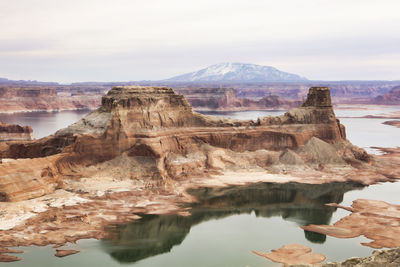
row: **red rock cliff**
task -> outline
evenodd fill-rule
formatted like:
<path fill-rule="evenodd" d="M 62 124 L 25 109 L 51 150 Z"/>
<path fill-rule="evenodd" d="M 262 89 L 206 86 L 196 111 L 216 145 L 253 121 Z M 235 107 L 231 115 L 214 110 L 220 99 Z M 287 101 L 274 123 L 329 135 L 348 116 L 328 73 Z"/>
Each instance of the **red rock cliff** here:
<path fill-rule="evenodd" d="M 329 89 L 324 87 L 311 88 L 307 99 L 303 105 L 278 117 L 268 117 L 245 121 L 206 116 L 192 111 L 191 107 L 183 96 L 175 93 L 171 88 L 161 87 L 114 87 L 102 100 L 102 106 L 71 126 L 59 131 L 53 136 L 30 142 L 20 143 L 9 143 L 7 147 L 0 148 L 0 155 L 4 158 L 35 158 L 36 166 L 14 164 L 12 171 L 5 166 L 0 166 L 0 193 L 8 200 L 17 200 L 40 196 L 62 184 L 63 177 L 82 176 L 88 166 L 95 166 L 108 160 L 114 168 L 121 158 L 129 159 L 129 168 L 143 179 L 161 181 L 167 179 L 181 179 L 190 175 L 203 175 L 210 170 L 223 168 L 228 165 L 243 164 L 247 160 L 254 161 L 252 153 L 258 151 L 257 164 L 266 167 L 272 159 L 269 151 L 279 151 L 287 149 L 297 149 L 305 145 L 311 138 L 315 137 L 332 144 L 345 140 L 345 130 L 336 118 L 331 105 Z M 13 174 L 19 171 L 26 174 L 17 181 L 13 179 Z M 125 163 L 118 168 L 128 168 Z M 230 154 L 229 159 L 222 155 Z M 242 155 L 240 159 L 235 155 Z"/>

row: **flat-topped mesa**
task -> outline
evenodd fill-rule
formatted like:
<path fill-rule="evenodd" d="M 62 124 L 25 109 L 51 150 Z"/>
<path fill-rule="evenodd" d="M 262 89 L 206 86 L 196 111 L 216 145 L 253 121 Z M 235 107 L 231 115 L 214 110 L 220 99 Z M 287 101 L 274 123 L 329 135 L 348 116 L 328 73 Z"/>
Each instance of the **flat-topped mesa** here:
<path fill-rule="evenodd" d="M 156 108 L 161 109 L 167 107 L 180 107 L 191 111 L 191 107 L 186 100 L 182 95 L 175 94 L 172 88 L 164 87 L 154 87 L 132 86 L 115 86 L 104 96 L 102 98 L 102 106 L 105 110 L 110 111 L 116 108 L 120 107 L 129 109 L 136 108 L 145 109 Z M 159 101 L 163 101 L 163 103 L 158 103 Z M 158 104 L 155 106 L 153 105 Z"/>
<path fill-rule="evenodd" d="M 14 125 L 3 123 L 0 122 L 0 142 L 3 141 L 19 141 L 32 140 L 33 138 L 33 131 L 31 127 L 30 126 L 26 126 Z"/>
<path fill-rule="evenodd" d="M 115 86 L 102 99 L 101 111 L 109 112 L 118 117 L 122 125 L 127 129 L 132 130 L 178 127 L 188 127 L 205 125 L 203 115 L 192 112 L 192 108 L 183 95 L 177 94 L 171 88 L 163 87 L 124 86 Z"/>

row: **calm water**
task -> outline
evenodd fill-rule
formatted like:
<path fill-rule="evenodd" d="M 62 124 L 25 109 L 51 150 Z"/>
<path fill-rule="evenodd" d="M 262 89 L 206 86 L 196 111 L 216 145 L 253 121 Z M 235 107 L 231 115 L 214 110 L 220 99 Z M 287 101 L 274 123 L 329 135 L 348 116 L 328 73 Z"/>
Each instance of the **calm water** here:
<path fill-rule="evenodd" d="M 173 215 L 161 216 L 145 216 L 140 221 L 120 226 L 112 232 L 112 239 L 107 241 L 83 240 L 69 247 L 79 249 L 81 253 L 63 258 L 56 258 L 51 247 L 32 247 L 22 248 L 27 252 L 21 255 L 25 260 L 3 265 L 12 266 L 133 266 L 137 267 L 176 266 L 281 266 L 253 254 L 251 250 L 268 251 L 290 243 L 298 243 L 311 247 L 314 251 L 325 254 L 329 261 L 343 260 L 355 256 L 368 256 L 372 250 L 359 244 L 365 242 L 366 238 L 340 239 L 303 231 L 299 226 L 312 223 L 321 224 L 333 223 L 349 213 L 343 210 L 325 206 L 325 203 L 334 202 L 349 205 L 357 198 L 377 199 L 399 204 L 400 183 L 387 183 L 362 188 L 353 184 L 303 185 L 294 183 L 281 185 L 264 183 L 255 185 L 217 189 L 204 189 L 191 192 L 200 199 L 200 203 L 192 207 L 192 216 L 182 217 Z M 362 147 L 377 146 L 400 146 L 400 129 L 380 123 L 386 120 L 374 119 L 342 118 L 342 122 L 346 127 L 349 140 Z M 81 117 L 86 112 L 36 113 L 34 131 L 39 133 L 52 132 L 67 125 L 66 118 Z M 250 112 L 218 112 L 217 115 L 246 119 L 255 119 L 260 116 L 281 114 L 283 112 L 254 111 Z M 377 113 L 365 110 L 337 110 L 337 115 L 341 117 L 363 116 Z M 18 114 L 21 121 L 28 121 L 22 114 Z M 388 110 L 375 110 L 381 113 Z M 17 115 L 1 115 L 13 117 Z"/>
<path fill-rule="evenodd" d="M 35 138 L 41 138 L 49 135 L 54 133 L 58 130 L 67 126 L 77 121 L 89 112 L 88 110 L 79 110 L 77 111 L 72 111 L 50 112 L 33 112 L 23 113 L 5 114 L 0 113 L 0 122 L 3 122 L 11 124 L 18 124 L 23 126 L 28 125 L 32 127 Z"/>

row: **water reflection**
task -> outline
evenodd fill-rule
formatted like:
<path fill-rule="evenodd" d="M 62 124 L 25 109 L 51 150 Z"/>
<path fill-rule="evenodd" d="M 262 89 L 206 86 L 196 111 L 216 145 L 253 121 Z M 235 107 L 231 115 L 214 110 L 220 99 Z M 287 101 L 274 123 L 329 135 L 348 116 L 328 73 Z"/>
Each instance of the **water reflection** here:
<path fill-rule="evenodd" d="M 157 216 L 153 215 L 144 215 L 142 220 L 125 225 L 121 225 L 112 231 L 110 240 L 102 242 L 103 248 L 115 259 L 120 262 L 135 262 L 153 256 L 171 251 L 173 247 L 181 244 L 190 231 L 191 227 L 206 221 L 221 219 L 234 215 L 254 213 L 257 217 L 270 217 L 279 216 L 286 220 L 294 222 L 298 225 L 315 224 L 329 224 L 335 208 L 323 205 L 330 202 L 341 203 L 345 192 L 356 189 L 360 189 L 361 185 L 337 183 L 318 185 L 309 185 L 292 183 L 286 184 L 279 184 L 264 183 L 245 186 L 238 186 L 226 188 L 204 188 L 190 192 L 198 198 L 199 203 L 192 207 L 192 215 L 187 217 L 172 215 Z M 305 239 L 315 243 L 324 243 L 327 237 L 320 234 L 305 232 Z"/>

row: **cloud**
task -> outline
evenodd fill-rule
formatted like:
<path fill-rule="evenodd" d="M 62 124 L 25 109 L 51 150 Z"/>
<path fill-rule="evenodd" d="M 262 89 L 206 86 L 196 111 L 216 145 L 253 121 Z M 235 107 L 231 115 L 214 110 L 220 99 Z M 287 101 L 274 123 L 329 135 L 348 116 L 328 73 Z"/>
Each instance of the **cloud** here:
<path fill-rule="evenodd" d="M 164 78 L 223 61 L 240 61 L 271 65 L 315 79 L 369 79 L 374 71 L 382 79 L 400 79 L 395 70 L 400 68 L 400 63 L 394 61 L 400 53 L 400 38 L 393 33 L 400 27 L 400 2 L 393 0 L 376 1 L 372 0 L 333 1 L 323 0 L 283 0 L 279 1 L 265 0 L 212 0 L 197 1 L 185 0 L 154 0 L 150 1 L 128 0 L 89 0 L 85 1 L 39 0 L 1 0 L 0 29 L 0 76 L 22 79 L 37 79 L 63 81 L 92 80 L 134 80 Z M 369 66 L 367 70 L 359 66 Z"/>

